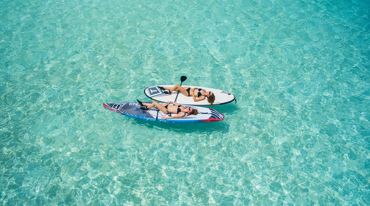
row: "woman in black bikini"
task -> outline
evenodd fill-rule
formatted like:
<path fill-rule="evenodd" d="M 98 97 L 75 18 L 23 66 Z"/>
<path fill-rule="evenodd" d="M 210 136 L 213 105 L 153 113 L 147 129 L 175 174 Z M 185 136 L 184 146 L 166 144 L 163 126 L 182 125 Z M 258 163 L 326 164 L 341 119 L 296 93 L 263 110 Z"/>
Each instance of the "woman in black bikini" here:
<path fill-rule="evenodd" d="M 164 119 L 175 118 L 182 118 L 191 115 L 197 115 L 198 113 L 197 109 L 196 109 L 189 107 L 182 106 L 181 104 L 175 103 L 159 103 L 154 101 L 151 103 L 144 103 L 138 100 L 137 100 L 140 105 L 146 109 L 156 108 L 158 109 L 165 114 L 167 115 L 163 117 Z"/>
<path fill-rule="evenodd" d="M 198 88 L 184 87 L 178 86 L 180 85 L 176 85 L 173 87 L 160 87 L 160 89 L 162 89 L 167 90 L 171 92 L 174 91 L 178 91 L 184 95 L 186 96 L 193 97 L 193 100 L 196 102 L 201 101 L 207 98 L 207 101 L 211 104 L 213 104 L 215 100 L 215 96 L 213 92 L 204 90 L 205 89 Z"/>

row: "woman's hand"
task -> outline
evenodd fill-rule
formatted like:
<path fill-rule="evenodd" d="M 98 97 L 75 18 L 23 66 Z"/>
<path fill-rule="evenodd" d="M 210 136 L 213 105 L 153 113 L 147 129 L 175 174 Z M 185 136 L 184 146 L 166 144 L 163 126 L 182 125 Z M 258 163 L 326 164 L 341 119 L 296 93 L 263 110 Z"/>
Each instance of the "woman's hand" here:
<path fill-rule="evenodd" d="M 199 97 L 193 97 L 193 100 L 196 102 L 204 100 L 206 98 L 203 96 Z"/>
<path fill-rule="evenodd" d="M 172 114 L 171 116 L 167 115 L 162 116 L 162 119 L 169 119 L 182 118 L 186 116 L 187 115 L 183 112 L 181 112 L 177 114 Z"/>

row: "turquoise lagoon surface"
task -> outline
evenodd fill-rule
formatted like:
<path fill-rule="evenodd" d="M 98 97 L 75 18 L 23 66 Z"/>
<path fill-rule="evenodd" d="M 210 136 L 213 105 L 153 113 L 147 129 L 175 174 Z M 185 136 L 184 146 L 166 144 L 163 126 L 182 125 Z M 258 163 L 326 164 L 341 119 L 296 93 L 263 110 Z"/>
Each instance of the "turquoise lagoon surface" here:
<path fill-rule="evenodd" d="M 370 205 L 370 158 L 369 154 L 370 122 L 370 46 L 369 1 L 302 1 L 298 0 L 278 1 L 122 1 L 118 0 L 96 1 L 52 1 L 2 0 L 0 7 L 0 205 L 268 205 L 272 204 L 323 205 Z M 187 84 L 218 88 L 232 92 L 237 96 L 238 103 L 214 107 L 226 115 L 223 122 L 186 125 L 170 125 L 138 121 L 110 112 L 102 107 L 102 102 L 133 101 L 137 98 L 147 100 L 142 92 L 145 86 L 166 83 L 178 83 L 181 75 L 188 75 Z"/>

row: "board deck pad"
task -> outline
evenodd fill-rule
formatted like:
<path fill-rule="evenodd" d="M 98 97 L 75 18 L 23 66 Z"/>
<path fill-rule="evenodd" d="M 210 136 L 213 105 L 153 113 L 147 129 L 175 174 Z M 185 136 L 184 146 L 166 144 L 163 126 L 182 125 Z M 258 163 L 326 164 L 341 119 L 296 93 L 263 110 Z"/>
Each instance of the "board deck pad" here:
<path fill-rule="evenodd" d="M 148 92 L 151 97 L 154 97 L 165 93 L 158 87 L 156 86 L 152 86 L 154 87 L 149 87 L 148 90 Z"/>
<path fill-rule="evenodd" d="M 191 107 L 198 110 L 199 114 L 195 115 L 190 115 L 183 118 L 163 119 L 164 113 L 156 109 L 143 110 L 138 103 L 130 102 L 124 102 L 122 103 L 103 103 L 103 107 L 108 109 L 114 112 L 120 113 L 120 114 L 135 118 L 140 119 L 155 121 L 160 121 L 172 123 L 179 123 L 202 122 L 210 122 L 221 121 L 224 119 L 224 115 L 211 108 L 199 107 L 193 106 Z"/>
<path fill-rule="evenodd" d="M 164 93 L 159 87 L 171 87 L 174 85 L 158 85 L 156 86 L 151 86 L 144 89 L 144 94 L 148 97 L 154 100 L 161 102 L 174 102 L 175 98 L 176 98 L 177 92 L 173 92 L 169 94 Z M 226 92 L 222 90 L 216 89 L 197 86 L 182 86 L 184 87 L 199 88 L 204 89 L 208 91 L 212 91 L 215 95 L 215 102 L 212 104 L 215 105 L 226 104 L 235 101 L 235 96 L 228 92 Z M 212 105 L 207 101 L 207 99 L 201 101 L 195 102 L 192 97 L 189 97 L 179 93 L 178 97 L 176 102 L 185 105 L 206 106 Z"/>

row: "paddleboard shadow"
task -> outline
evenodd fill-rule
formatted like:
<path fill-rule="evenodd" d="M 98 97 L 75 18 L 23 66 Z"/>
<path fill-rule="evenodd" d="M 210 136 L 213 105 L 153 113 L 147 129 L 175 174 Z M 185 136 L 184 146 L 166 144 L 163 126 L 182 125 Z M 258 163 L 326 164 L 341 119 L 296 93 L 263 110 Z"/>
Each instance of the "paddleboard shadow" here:
<path fill-rule="evenodd" d="M 213 132 L 218 132 L 227 133 L 229 130 L 229 126 L 230 125 L 225 122 L 215 122 L 210 124 L 204 123 L 198 123 L 176 124 L 167 123 L 152 121 L 148 121 L 137 119 L 127 119 L 127 121 L 132 121 L 136 123 L 137 124 L 150 128 L 155 128 L 174 131 L 178 132 L 189 133 L 200 133 L 209 134 Z"/>

